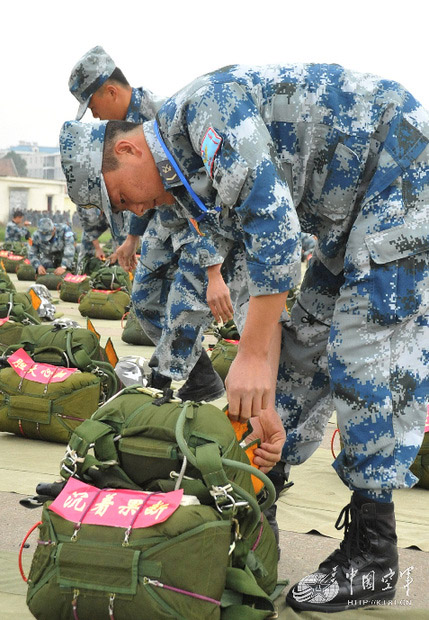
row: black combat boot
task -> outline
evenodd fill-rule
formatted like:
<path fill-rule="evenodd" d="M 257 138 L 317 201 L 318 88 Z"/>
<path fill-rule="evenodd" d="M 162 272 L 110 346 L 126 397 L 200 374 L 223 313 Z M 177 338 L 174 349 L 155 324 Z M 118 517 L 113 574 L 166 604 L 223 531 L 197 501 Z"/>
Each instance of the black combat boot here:
<path fill-rule="evenodd" d="M 277 520 L 277 501 L 282 492 L 292 486 L 294 482 L 288 482 L 290 466 L 287 466 L 285 462 L 281 460 L 275 466 L 267 475 L 273 484 L 276 493 L 275 502 L 267 509 L 263 512 L 267 521 L 273 531 L 277 545 L 278 557 L 280 560 L 281 551 L 279 537 L 279 528 Z"/>
<path fill-rule="evenodd" d="M 211 401 L 221 397 L 224 392 L 224 386 L 222 380 L 216 371 L 214 370 L 209 357 L 204 349 L 203 349 L 200 357 L 191 372 L 187 380 L 184 384 L 178 391 L 178 397 L 183 400 L 201 401 Z"/>
<path fill-rule="evenodd" d="M 398 572 L 397 538 L 395 528 L 394 504 L 371 501 L 355 492 L 349 505 L 343 508 L 336 523 L 335 528 L 345 530 L 344 537 L 339 549 L 335 551 L 321 564 L 316 572 L 305 577 L 292 587 L 286 598 L 287 605 L 299 610 L 312 610 L 324 612 L 334 612 L 372 605 L 379 606 L 394 598 Z"/>

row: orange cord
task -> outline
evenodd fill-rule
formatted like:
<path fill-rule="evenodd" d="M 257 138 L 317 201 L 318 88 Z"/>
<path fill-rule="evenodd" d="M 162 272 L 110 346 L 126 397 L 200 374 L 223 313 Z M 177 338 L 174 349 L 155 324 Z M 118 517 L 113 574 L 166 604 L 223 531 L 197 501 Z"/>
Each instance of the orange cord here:
<path fill-rule="evenodd" d="M 19 552 L 18 562 L 20 573 L 25 583 L 26 582 L 28 581 L 27 578 L 24 573 L 22 565 L 22 554 L 24 546 L 28 538 L 31 534 L 38 526 L 42 524 L 42 520 L 33 525 L 27 533 L 21 544 Z"/>
<path fill-rule="evenodd" d="M 334 441 L 337 433 L 339 433 L 339 429 L 337 428 L 336 428 L 333 433 L 331 440 L 331 452 L 334 459 L 336 459 L 336 455 L 334 451 Z"/>

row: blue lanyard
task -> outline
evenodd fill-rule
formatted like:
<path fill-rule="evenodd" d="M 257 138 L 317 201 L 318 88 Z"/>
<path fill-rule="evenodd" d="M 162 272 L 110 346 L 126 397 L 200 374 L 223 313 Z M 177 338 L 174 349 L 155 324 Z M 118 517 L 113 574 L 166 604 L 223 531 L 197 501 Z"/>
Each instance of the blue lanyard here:
<path fill-rule="evenodd" d="M 203 212 L 199 217 L 195 218 L 197 222 L 201 221 L 204 217 L 209 211 L 201 200 L 198 196 L 194 191 L 180 169 L 177 163 L 165 144 L 161 136 L 158 125 L 157 121 L 155 119 L 154 123 L 154 127 L 155 133 L 169 161 L 173 167 L 179 178 L 190 195 L 198 206 Z M 220 207 L 216 207 L 215 210 L 220 211 Z"/>

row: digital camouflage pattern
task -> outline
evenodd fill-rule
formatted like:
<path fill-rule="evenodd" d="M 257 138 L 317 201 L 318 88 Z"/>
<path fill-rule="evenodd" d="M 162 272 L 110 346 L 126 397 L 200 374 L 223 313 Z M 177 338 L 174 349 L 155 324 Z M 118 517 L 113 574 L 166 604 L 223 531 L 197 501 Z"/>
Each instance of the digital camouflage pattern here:
<path fill-rule="evenodd" d="M 34 233 L 33 238 L 33 242 L 29 249 L 28 257 L 32 266 L 37 270 L 40 265 L 46 268 L 56 268 L 62 266 L 68 269 L 72 269 L 75 252 L 75 245 L 73 232 L 67 224 L 56 224 L 54 234 L 50 239 L 46 240 L 46 234 L 38 228 Z"/>
<path fill-rule="evenodd" d="M 155 96 L 150 90 L 140 87 L 138 88 L 132 88 L 131 100 L 127 112 L 125 120 L 129 122 L 140 123 L 155 118 L 156 114 L 166 99 Z"/>
<path fill-rule="evenodd" d="M 69 80 L 69 90 L 76 98 L 80 104 L 76 118 L 80 120 L 86 111 L 92 95 L 107 81 L 115 69 L 116 65 L 112 58 L 105 51 L 101 46 L 96 46 L 85 53 L 73 68 Z"/>
<path fill-rule="evenodd" d="M 176 210 L 165 208 L 147 214 L 141 218 L 131 215 L 130 233 L 142 235 L 141 257 L 136 272 L 133 288 L 132 299 L 136 314 L 144 330 L 157 345 L 153 358 L 158 361 L 155 370 L 163 375 L 179 380 L 186 378 L 201 355 L 203 334 L 213 319 L 206 302 L 207 284 L 206 266 L 221 263 L 224 259 L 209 240 L 198 236 L 186 217 L 179 217 Z M 140 88 L 133 88 L 126 120 L 138 123 L 154 118 L 163 103 L 162 99 L 155 98 L 151 92 Z"/>
<path fill-rule="evenodd" d="M 21 226 L 12 220 L 7 223 L 5 234 L 5 241 L 16 242 L 20 242 L 24 239 L 28 239 L 31 235 L 29 230 L 25 226 Z"/>
<path fill-rule="evenodd" d="M 349 71 L 337 65 L 299 65 L 258 67 L 232 66 L 203 76 L 172 97 L 161 107 L 158 117 L 162 137 L 190 183 L 209 211 L 199 225 L 203 232 L 234 240 L 245 258 L 248 295 L 266 295 L 289 290 L 300 283 L 300 231 L 317 236 L 318 244 L 290 317 L 283 316 L 283 340 L 276 401 L 288 435 L 283 456 L 289 463 L 298 464 L 310 456 L 321 440 L 328 419 L 335 407 L 344 446 L 334 465 L 347 486 L 371 497 L 390 501 L 390 489 L 411 486 L 416 480 L 409 470 L 422 441 L 426 412 L 429 361 L 427 356 L 429 289 L 428 253 L 429 247 L 429 117 L 414 97 L 397 83 Z M 177 178 L 171 181 L 163 174 L 164 185 L 193 218 L 202 213 Z M 156 163 L 161 165 L 163 154 L 156 142 L 153 120 L 142 125 Z M 94 172 L 94 183 L 100 176 L 100 168 Z"/>
<path fill-rule="evenodd" d="M 255 68 L 235 66 L 201 77 L 167 101 L 158 114 L 162 137 L 207 209 L 222 206 L 220 216 L 212 213 L 203 219 L 199 228 L 208 233 L 211 229 L 237 239 L 245 252 L 251 296 L 288 290 L 299 283 L 299 229 L 318 237 L 318 245 L 290 317 L 285 319 L 277 401 L 288 435 L 283 455 L 289 463 L 297 464 L 309 457 L 319 443 L 334 407 L 345 446 L 334 464 L 339 475 L 350 487 L 381 499 L 390 499 L 390 489 L 411 486 L 416 480 L 409 470 L 422 440 L 426 412 L 429 361 L 427 356 L 429 288 L 428 254 L 429 246 L 429 126 L 427 113 L 414 98 L 397 83 L 348 71 L 337 65 L 296 65 Z M 201 213 L 177 181 L 171 185 L 164 183 L 194 218 Z M 200 172 L 206 170 L 207 186 L 201 190 Z M 146 136 L 153 132 L 153 122 L 143 125 Z"/>
<path fill-rule="evenodd" d="M 93 243 L 93 241 L 98 239 L 109 228 L 105 214 L 96 207 L 89 209 L 77 206 L 77 211 L 82 230 L 82 234 L 80 248 L 78 258 L 78 267 L 86 257 L 91 257 L 95 255 L 95 249 Z"/>
<path fill-rule="evenodd" d="M 164 375 L 178 380 L 186 378 L 201 355 L 203 333 L 213 319 L 206 302 L 207 280 L 206 266 L 222 263 L 225 251 L 221 255 L 209 238 L 200 237 L 189 223 L 185 212 L 179 218 L 177 212 L 169 208 L 160 213 L 151 212 L 140 218 L 131 214 L 129 233 L 142 236 L 141 256 L 134 281 L 132 298 L 136 314 L 144 330 L 157 345 L 154 357 L 158 360 L 157 371 Z M 108 219 L 112 231 L 121 229 L 120 218 L 127 218 L 130 214 L 122 213 L 112 215 L 103 179 L 95 174 L 101 163 L 105 126 L 105 120 L 100 130 L 89 123 L 84 136 L 78 123 L 65 123 L 60 138 L 63 168 L 67 178 L 70 197 L 78 204 L 85 205 L 92 204 L 101 208 Z M 154 117 L 163 102 L 143 88 L 133 88 L 126 120 L 132 122 L 141 122 Z M 91 142 L 91 154 L 85 152 L 81 145 Z"/>

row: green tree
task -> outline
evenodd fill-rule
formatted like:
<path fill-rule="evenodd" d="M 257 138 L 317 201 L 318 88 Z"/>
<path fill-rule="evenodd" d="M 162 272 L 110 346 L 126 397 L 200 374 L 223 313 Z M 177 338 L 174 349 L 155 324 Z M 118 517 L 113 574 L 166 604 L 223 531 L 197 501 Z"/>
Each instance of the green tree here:
<path fill-rule="evenodd" d="M 27 165 L 25 160 L 17 153 L 13 151 L 9 151 L 5 156 L 5 158 L 9 158 L 13 160 L 17 171 L 19 176 L 24 177 L 28 176 L 27 175 Z"/>

